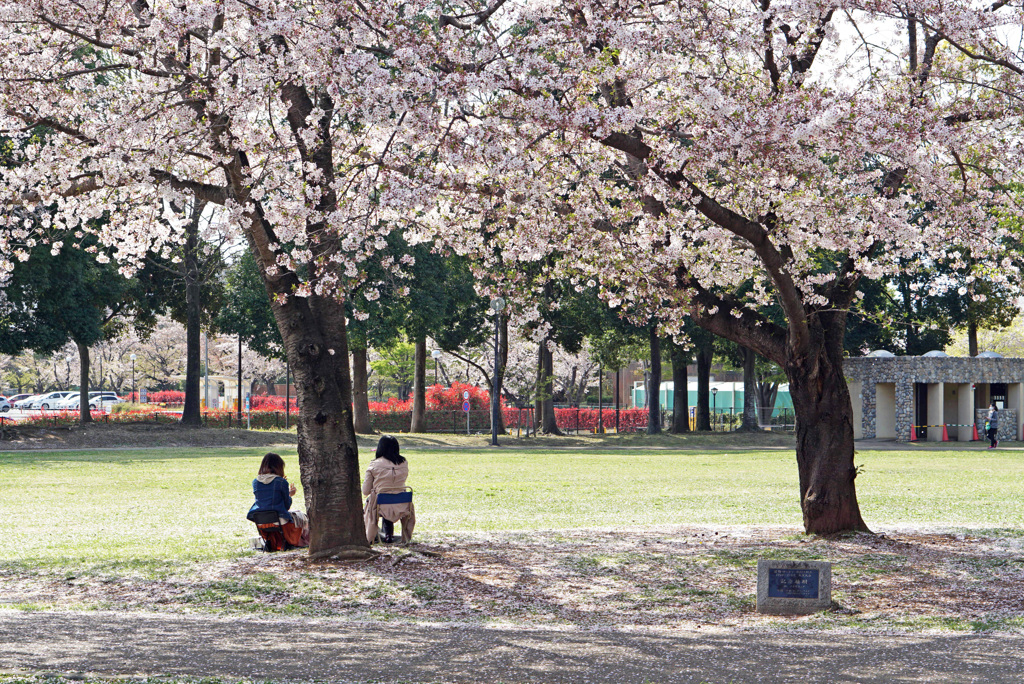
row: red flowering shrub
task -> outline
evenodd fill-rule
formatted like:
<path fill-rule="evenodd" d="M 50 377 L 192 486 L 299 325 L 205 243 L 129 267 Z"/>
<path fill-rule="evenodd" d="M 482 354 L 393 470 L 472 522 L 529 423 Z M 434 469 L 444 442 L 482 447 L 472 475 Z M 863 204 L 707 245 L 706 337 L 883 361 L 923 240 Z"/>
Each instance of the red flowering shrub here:
<path fill-rule="evenodd" d="M 412 405 L 412 400 L 400 401 L 395 397 L 391 397 L 385 402 L 369 402 L 369 409 L 371 413 L 398 413 L 411 411 Z"/>
<path fill-rule="evenodd" d="M 147 403 L 160 404 L 160 403 L 173 404 L 184 404 L 185 392 L 174 390 L 165 390 L 163 391 L 147 392 Z"/>
<path fill-rule="evenodd" d="M 263 410 L 274 410 L 285 411 L 285 397 L 281 396 L 267 395 L 252 395 L 250 398 L 250 407 L 252 411 Z M 290 404 L 292 409 L 297 411 L 297 397 L 290 396 Z"/>

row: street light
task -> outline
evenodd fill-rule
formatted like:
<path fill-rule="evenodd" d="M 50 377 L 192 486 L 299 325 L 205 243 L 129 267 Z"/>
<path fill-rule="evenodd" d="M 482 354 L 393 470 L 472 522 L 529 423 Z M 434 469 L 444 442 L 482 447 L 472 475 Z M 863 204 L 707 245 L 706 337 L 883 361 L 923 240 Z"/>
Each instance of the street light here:
<path fill-rule="evenodd" d="M 499 394 L 499 372 L 500 368 L 499 351 L 499 332 L 501 312 L 505 306 L 505 300 L 500 297 L 496 297 L 490 301 L 490 308 L 494 311 L 495 317 L 494 358 L 494 369 L 493 386 L 491 394 L 491 421 L 492 425 L 491 436 L 491 446 L 498 446 L 497 433 L 498 426 L 500 405 Z"/>
<path fill-rule="evenodd" d="M 436 349 L 432 351 L 431 355 L 434 360 L 435 368 L 435 385 L 439 384 L 438 383 L 438 361 L 442 354 L 441 350 Z"/>
<path fill-rule="evenodd" d="M 712 430 L 715 431 L 715 425 L 717 421 L 717 404 L 716 400 L 718 389 L 714 386 L 711 390 L 713 401 L 713 415 L 714 421 L 712 425 Z"/>
<path fill-rule="evenodd" d="M 135 392 L 136 388 L 135 379 L 135 363 L 137 356 L 134 352 L 130 355 L 130 359 L 132 363 L 132 402 L 135 402 Z"/>

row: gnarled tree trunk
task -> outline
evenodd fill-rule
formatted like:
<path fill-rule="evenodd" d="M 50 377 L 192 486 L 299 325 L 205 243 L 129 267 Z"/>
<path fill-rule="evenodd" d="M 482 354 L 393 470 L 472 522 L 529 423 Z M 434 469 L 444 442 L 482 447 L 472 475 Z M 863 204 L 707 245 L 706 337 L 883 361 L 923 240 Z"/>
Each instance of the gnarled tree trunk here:
<path fill-rule="evenodd" d="M 354 402 L 353 406 L 355 431 L 360 434 L 372 434 L 373 430 L 370 419 L 368 401 L 368 374 L 367 349 L 363 347 L 352 349 L 353 365 L 353 392 Z"/>
<path fill-rule="evenodd" d="M 315 557 L 329 556 L 349 549 L 367 546 L 363 524 L 357 446 L 352 414 L 352 394 L 349 371 L 344 305 L 331 297 L 312 295 L 308 297 L 288 297 L 285 302 L 272 304 L 283 337 L 297 389 L 298 407 L 297 429 L 299 464 L 310 528 L 310 555 Z"/>
<path fill-rule="evenodd" d="M 796 448 L 804 526 L 806 533 L 829 534 L 850 530 L 869 531 L 860 514 L 855 491 L 854 438 L 852 405 L 842 366 L 842 325 L 818 347 L 816 355 L 794 360 L 785 368 L 796 413 Z"/>

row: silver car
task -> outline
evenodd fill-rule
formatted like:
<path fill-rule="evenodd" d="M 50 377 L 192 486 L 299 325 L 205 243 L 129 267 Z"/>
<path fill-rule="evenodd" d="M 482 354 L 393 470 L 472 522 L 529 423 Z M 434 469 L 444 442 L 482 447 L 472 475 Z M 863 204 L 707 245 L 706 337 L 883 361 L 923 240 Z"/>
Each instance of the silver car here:
<path fill-rule="evenodd" d="M 0 412 L 6 413 L 11 410 L 11 404 L 6 397 L 0 396 Z"/>

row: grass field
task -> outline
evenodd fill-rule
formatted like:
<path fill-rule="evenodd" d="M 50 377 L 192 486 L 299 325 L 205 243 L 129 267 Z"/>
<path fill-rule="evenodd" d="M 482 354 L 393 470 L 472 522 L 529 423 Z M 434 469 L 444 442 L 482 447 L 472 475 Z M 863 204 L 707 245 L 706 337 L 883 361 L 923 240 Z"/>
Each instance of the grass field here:
<path fill-rule="evenodd" d="M 800 525 L 796 465 L 791 450 L 678 451 L 606 448 L 592 451 L 429 449 L 407 451 L 411 465 L 410 484 L 415 487 L 419 535 L 470 531 L 666 526 L 680 523 L 735 525 Z M 0 506 L 10 521 L 0 567 L 135 567 L 154 571 L 178 563 L 232 558 L 240 555 L 255 529 L 243 518 L 251 502 L 251 483 L 262 449 L 161 450 L 146 451 L 12 452 L 0 454 Z M 863 470 L 857 485 L 862 511 L 869 525 L 941 526 L 1024 531 L 1024 503 L 1019 493 L 1024 474 L 1024 451 L 870 451 L 857 454 Z M 297 481 L 296 454 L 283 452 L 292 481 Z"/>

